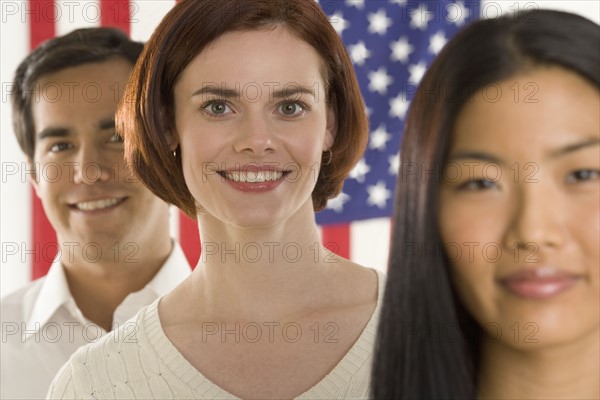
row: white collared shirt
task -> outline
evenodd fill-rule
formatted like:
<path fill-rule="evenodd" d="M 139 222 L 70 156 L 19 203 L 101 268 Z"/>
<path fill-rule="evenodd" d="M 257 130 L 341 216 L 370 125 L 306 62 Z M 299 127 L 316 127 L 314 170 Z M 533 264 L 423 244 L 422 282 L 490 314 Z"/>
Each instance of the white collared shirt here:
<path fill-rule="evenodd" d="M 58 257 L 53 263 L 47 275 L 10 294 L 1 300 L 2 341 L 0 345 L 0 399 L 26 398 L 31 399 L 43 399 L 52 380 L 60 368 L 79 347 L 97 341 L 108 332 L 85 318 L 77 306 L 70 292 L 63 267 Z M 173 289 L 190 274 L 191 269 L 179 244 L 175 242 L 171 254 L 156 275 L 142 290 L 129 294 L 116 309 L 113 316 L 113 329 L 123 326 L 142 308 Z"/>

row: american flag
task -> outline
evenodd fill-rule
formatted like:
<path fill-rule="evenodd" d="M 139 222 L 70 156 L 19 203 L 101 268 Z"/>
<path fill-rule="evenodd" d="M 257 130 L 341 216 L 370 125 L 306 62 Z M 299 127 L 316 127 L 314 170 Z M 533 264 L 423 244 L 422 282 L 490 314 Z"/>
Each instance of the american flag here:
<path fill-rule="evenodd" d="M 317 222 L 322 225 L 324 242 L 332 241 L 334 249 L 347 257 L 364 265 L 384 268 L 387 257 L 390 231 L 389 220 L 394 202 L 395 184 L 400 161 L 399 152 L 404 119 L 410 102 L 421 79 L 430 63 L 452 35 L 465 24 L 481 15 L 479 1 L 418 1 L 396 0 L 357 0 L 331 1 L 321 0 L 320 5 L 330 17 L 330 21 L 343 40 L 351 56 L 366 104 L 370 125 L 369 139 L 367 151 L 345 182 L 342 193 L 336 198 L 328 202 L 327 209 L 317 215 Z M 331 233 L 330 224 L 336 224 Z"/>
<path fill-rule="evenodd" d="M 399 164 L 399 149 L 404 118 L 410 100 L 428 65 L 450 37 L 462 26 L 480 15 L 480 1 L 334 0 L 321 0 L 319 4 L 329 16 L 332 24 L 345 43 L 352 58 L 366 103 L 370 121 L 370 136 L 367 152 L 345 183 L 342 194 L 329 202 L 327 209 L 317 214 L 324 243 L 341 255 L 364 265 L 385 270 L 386 266 L 395 181 Z M 45 40 L 84 27 L 115 26 L 125 31 L 135 40 L 146 41 L 167 11 L 175 4 L 175 0 L 24 0 L 2 1 L 2 82 L 10 82 L 17 65 L 30 51 Z M 2 294 L 46 273 L 54 256 L 48 249 L 55 249 L 56 237 L 44 213 L 40 202 L 23 179 L 24 173 L 12 174 L 13 168 L 24 169 L 23 158 L 11 132 L 9 103 L 6 99 L 7 86 L 3 85 L 2 118 L 2 157 L 3 164 L 2 213 Z M 178 213 L 174 213 L 172 228 L 174 236 L 178 237 L 192 265 L 199 257 L 197 224 Z M 16 244 L 20 251 L 15 255 L 8 251 L 13 247 L 3 247 L 8 242 Z M 5 218 L 7 213 L 20 224 L 8 225 Z"/>

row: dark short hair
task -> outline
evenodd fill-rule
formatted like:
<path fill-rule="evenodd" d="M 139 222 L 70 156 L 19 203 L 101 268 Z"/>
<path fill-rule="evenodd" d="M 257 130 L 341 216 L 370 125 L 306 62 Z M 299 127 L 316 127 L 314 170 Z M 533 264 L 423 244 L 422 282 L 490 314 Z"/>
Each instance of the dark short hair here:
<path fill-rule="evenodd" d="M 143 43 L 130 40 L 124 32 L 114 28 L 86 28 L 75 30 L 68 34 L 45 41 L 28 55 L 20 64 L 16 71 L 13 82 L 13 91 L 11 95 L 13 124 L 14 131 L 21 149 L 29 159 L 33 159 L 35 147 L 35 129 L 32 114 L 32 102 L 34 98 L 37 81 L 43 76 L 67 68 L 85 64 L 101 62 L 114 57 L 120 57 L 130 62 L 133 66 L 143 49 Z"/>
<path fill-rule="evenodd" d="M 195 200 L 187 188 L 182 169 L 180 151 L 174 157 L 167 142 L 168 132 L 174 132 L 174 110 L 173 89 L 182 71 L 209 43 L 229 31 L 253 30 L 284 26 L 294 35 L 314 47 L 322 59 L 322 72 L 327 100 L 335 112 L 337 121 L 337 133 L 332 148 L 331 161 L 323 163 L 312 196 L 314 208 L 318 211 L 324 208 L 328 199 L 340 193 L 345 178 L 361 157 L 367 143 L 368 125 L 364 104 L 352 64 L 343 43 L 323 12 L 314 0 L 181 0 L 164 18 L 150 39 L 132 74 L 125 96 L 117 115 L 117 130 L 124 135 L 126 157 L 140 178 L 158 197 L 178 207 L 194 219 L 197 212 Z"/>
<path fill-rule="evenodd" d="M 438 227 L 439 181 L 435 179 L 421 180 L 421 174 L 409 173 L 411 166 L 419 165 L 432 176 L 442 176 L 451 142 L 456 118 L 474 93 L 489 85 L 538 67 L 557 66 L 580 76 L 595 88 L 600 88 L 600 31 L 598 25 L 582 17 L 569 13 L 547 10 L 535 10 L 498 18 L 475 22 L 460 32 L 446 45 L 423 78 L 412 102 L 406 122 L 401 154 L 402 161 L 398 180 L 388 277 L 377 340 L 373 375 L 374 398 L 401 399 L 473 399 L 477 397 L 478 364 L 482 331 L 459 298 L 449 276 L 449 264 L 442 245 Z M 456 329 L 458 334 L 455 338 L 447 339 L 427 333 L 445 328 Z M 428 251 L 412 251 L 416 248 Z"/>

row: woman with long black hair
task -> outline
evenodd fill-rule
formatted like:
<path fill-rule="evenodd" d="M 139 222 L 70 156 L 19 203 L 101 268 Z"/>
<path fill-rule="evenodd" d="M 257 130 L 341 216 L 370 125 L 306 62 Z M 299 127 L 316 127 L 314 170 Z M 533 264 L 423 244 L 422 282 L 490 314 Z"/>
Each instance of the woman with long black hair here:
<path fill-rule="evenodd" d="M 600 398 L 599 372 L 600 158 L 600 31 L 598 25 L 581 17 L 558 11 L 538 10 L 474 23 L 458 34 L 444 49 L 424 77 L 412 103 L 405 130 L 388 279 L 379 332 L 373 376 L 375 397 L 383 399 L 528 398 Z"/>

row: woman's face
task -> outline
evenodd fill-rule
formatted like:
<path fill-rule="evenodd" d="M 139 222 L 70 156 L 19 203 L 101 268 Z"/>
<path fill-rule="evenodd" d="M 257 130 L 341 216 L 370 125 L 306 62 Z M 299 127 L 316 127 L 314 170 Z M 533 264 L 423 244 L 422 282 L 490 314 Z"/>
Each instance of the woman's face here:
<path fill-rule="evenodd" d="M 549 346 L 598 334 L 600 313 L 599 282 L 600 256 L 600 98 L 598 90 L 577 75 L 557 67 L 535 69 L 491 86 L 473 96 L 458 116 L 453 132 L 453 140 L 440 191 L 439 208 L 439 228 L 452 269 L 453 280 L 463 302 L 490 337 L 519 348 Z"/>
<path fill-rule="evenodd" d="M 176 144 L 180 144 L 184 176 L 189 189 L 201 209 L 210 215 L 235 226 L 268 226 L 285 219 L 301 210 L 312 213 L 312 192 L 317 180 L 322 152 L 332 145 L 335 133 L 335 118 L 325 102 L 325 87 L 321 74 L 321 59 L 313 47 L 292 35 L 284 27 L 268 30 L 228 32 L 207 46 L 183 71 L 174 89 L 176 133 Z"/>

